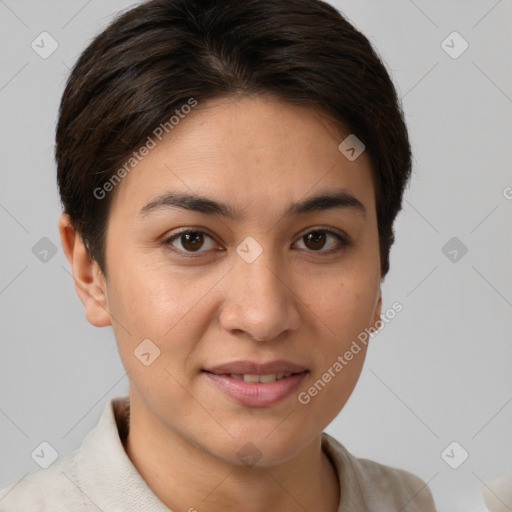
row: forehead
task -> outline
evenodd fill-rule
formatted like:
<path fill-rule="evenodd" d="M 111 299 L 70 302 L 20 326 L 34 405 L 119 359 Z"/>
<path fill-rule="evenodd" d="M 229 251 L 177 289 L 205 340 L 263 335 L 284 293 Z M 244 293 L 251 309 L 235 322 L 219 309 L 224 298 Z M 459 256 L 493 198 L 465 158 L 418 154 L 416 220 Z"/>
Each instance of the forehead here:
<path fill-rule="evenodd" d="M 253 204 L 269 209 L 274 205 L 296 201 L 314 189 L 345 188 L 358 195 L 362 202 L 373 203 L 374 193 L 370 161 L 365 152 L 351 162 L 339 148 L 340 143 L 349 135 L 320 113 L 309 107 L 290 104 L 264 97 L 215 99 L 198 105 L 187 115 L 183 115 L 161 141 L 155 138 L 153 147 L 115 187 L 111 208 L 138 211 L 157 196 L 170 190 L 207 196 L 231 203 L 242 209 L 249 208 Z"/>

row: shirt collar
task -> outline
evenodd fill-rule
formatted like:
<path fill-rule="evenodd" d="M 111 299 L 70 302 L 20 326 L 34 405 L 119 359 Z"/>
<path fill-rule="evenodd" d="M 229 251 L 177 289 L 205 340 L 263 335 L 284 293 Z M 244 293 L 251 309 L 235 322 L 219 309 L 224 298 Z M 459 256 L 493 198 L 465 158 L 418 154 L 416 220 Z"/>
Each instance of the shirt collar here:
<path fill-rule="evenodd" d="M 123 437 L 126 437 L 128 425 L 129 397 L 118 397 L 112 399 L 106 404 L 102 415 L 98 424 L 87 436 L 77 454 L 75 479 L 84 495 L 103 512 L 116 512 L 120 510 L 142 510 L 149 512 L 170 512 L 152 491 L 138 472 L 126 453 L 123 444 Z"/>

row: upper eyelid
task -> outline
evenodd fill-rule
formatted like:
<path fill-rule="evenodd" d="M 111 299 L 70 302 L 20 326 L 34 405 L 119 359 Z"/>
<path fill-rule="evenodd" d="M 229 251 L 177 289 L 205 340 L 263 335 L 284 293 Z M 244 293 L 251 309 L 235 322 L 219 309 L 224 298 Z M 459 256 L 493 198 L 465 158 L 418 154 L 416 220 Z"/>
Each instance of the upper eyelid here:
<path fill-rule="evenodd" d="M 189 233 L 201 233 L 206 235 L 215 240 L 216 237 L 212 234 L 205 228 L 196 228 L 193 227 L 189 228 L 184 228 L 181 230 L 171 235 L 165 235 L 163 239 L 165 243 L 180 236 L 181 235 Z"/>

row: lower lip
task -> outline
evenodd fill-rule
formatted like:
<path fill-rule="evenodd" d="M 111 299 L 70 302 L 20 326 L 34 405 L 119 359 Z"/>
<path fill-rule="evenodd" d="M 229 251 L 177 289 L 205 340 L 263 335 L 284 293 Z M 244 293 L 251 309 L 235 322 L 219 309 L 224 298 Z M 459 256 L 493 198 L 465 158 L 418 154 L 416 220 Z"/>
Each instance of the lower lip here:
<path fill-rule="evenodd" d="M 216 386 L 237 402 L 245 406 L 254 407 L 264 407 L 273 405 L 279 402 L 291 394 L 299 385 L 308 372 L 304 371 L 269 383 L 249 383 L 242 380 L 232 378 L 226 375 L 219 375 L 208 372 L 203 372 Z"/>

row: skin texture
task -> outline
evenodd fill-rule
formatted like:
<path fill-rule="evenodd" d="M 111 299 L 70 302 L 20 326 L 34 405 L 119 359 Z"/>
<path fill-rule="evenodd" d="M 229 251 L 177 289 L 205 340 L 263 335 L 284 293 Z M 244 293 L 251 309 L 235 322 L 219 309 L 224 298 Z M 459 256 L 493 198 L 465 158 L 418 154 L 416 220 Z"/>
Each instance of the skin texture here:
<path fill-rule="evenodd" d="M 63 248 L 73 270 L 76 289 L 84 305 L 87 321 L 98 327 L 112 325 L 123 364 L 130 378 L 131 429 L 125 447 L 129 457 L 158 498 L 172 510 L 247 511 L 337 510 L 340 492 L 334 469 L 321 449 L 321 433 L 347 402 L 360 375 L 366 352 L 365 348 L 305 406 L 297 401 L 298 392 L 306 390 L 348 349 L 359 333 L 376 323 L 381 313 L 380 264 L 374 187 L 369 159 L 365 153 L 351 162 L 337 148 L 347 135 L 310 107 L 287 104 L 264 96 L 216 99 L 198 106 L 114 188 L 106 238 L 107 279 L 88 255 L 65 214 L 58 220 Z M 238 404 L 212 384 L 201 370 L 206 367 L 239 360 L 267 362 L 281 358 L 301 365 L 310 371 L 297 390 L 271 407 L 249 407 Z M 140 216 L 141 207 L 169 190 L 195 193 L 230 205 L 244 216 L 240 221 L 174 208 L 163 208 Z M 366 207 L 365 216 L 351 208 L 336 208 L 282 218 L 290 203 L 336 189 L 346 189 Z M 182 238 L 165 243 L 180 227 L 206 230 L 203 245 L 194 253 Z M 303 236 L 320 227 L 347 234 L 352 244 L 344 248 L 334 236 L 328 234 L 324 246 L 306 241 Z M 160 348 L 160 356 L 148 367 L 133 355 L 134 349 L 147 337 Z M 248 235 L 254 238 L 264 251 L 253 263 L 246 263 L 235 250 Z M 254 467 L 244 466 L 236 454 L 248 442 L 254 443 L 262 457 Z M 195 257 L 182 256 L 186 247 Z M 338 252 L 326 255 L 327 250 L 338 247 Z"/>

